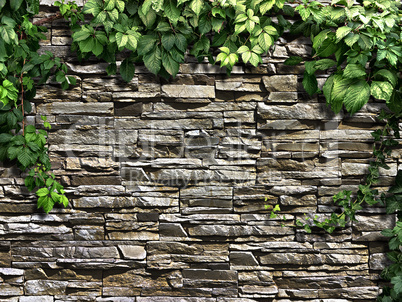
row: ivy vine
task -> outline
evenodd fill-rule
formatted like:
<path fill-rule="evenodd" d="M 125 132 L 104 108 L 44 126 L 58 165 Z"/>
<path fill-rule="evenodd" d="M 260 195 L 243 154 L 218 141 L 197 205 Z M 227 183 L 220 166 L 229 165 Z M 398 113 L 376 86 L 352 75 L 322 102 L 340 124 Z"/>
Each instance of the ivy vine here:
<path fill-rule="evenodd" d="M 285 31 L 297 35 L 303 34 L 311 39 L 313 48 L 311 59 L 305 61 L 299 57 L 290 57 L 285 63 L 290 65 L 305 64 L 303 86 L 310 95 L 322 92 L 329 106 L 337 113 L 344 109 L 352 115 L 357 112 L 372 98 L 385 101 L 389 111 L 380 114 L 379 119 L 385 122 L 384 129 L 373 132 L 374 145 L 372 161 L 364 184 L 360 185 L 356 195 L 349 191 L 342 191 L 334 196 L 334 202 L 343 209 L 324 221 L 314 218 L 309 221 L 296 220 L 296 224 L 311 232 L 311 226 L 322 228 L 329 232 L 346 225 L 365 204 L 371 205 L 380 202 L 386 205 L 387 213 L 397 213 L 398 221 L 394 230 L 385 230 L 383 234 L 391 238 L 389 258 L 396 263 L 384 270 L 383 276 L 391 281 L 393 288 L 385 288 L 378 301 L 400 301 L 402 293 L 402 254 L 400 250 L 402 237 L 401 209 L 402 205 L 402 172 L 397 173 L 396 183 L 387 194 L 381 194 L 371 187 L 379 180 L 379 168 L 387 169 L 386 158 L 397 143 L 394 138 L 399 138 L 398 124 L 402 114 L 402 14 L 399 0 L 333 0 L 330 6 L 316 1 L 254 0 L 144 0 L 88 0 L 82 9 L 73 2 L 56 1 L 59 12 L 53 16 L 33 23 L 32 19 L 39 11 L 39 0 L 0 0 L 0 138 L 0 162 L 13 161 L 24 173 L 26 187 L 38 195 L 38 207 L 48 213 L 56 203 L 69 205 L 63 187 L 52 172 L 46 141 L 50 125 L 43 116 L 43 126 L 38 128 L 27 123 L 26 115 L 32 112 L 30 101 L 35 97 L 37 85 L 44 84 L 51 78 L 66 89 L 75 84 L 75 78 L 67 75 L 68 71 L 65 64 L 51 53 L 38 54 L 40 40 L 45 39 L 46 23 L 64 16 L 69 22 L 73 40 L 72 49 L 82 61 L 93 55 L 109 63 L 106 70 L 109 75 L 119 74 L 126 82 L 134 78 L 135 64 L 143 64 L 153 73 L 167 78 L 176 75 L 188 52 L 201 62 L 206 59 L 213 64 L 219 63 L 229 73 L 237 62 L 258 66 L 273 44 Z M 320 90 L 315 73 L 324 71 L 330 75 Z M 121 64 L 117 64 L 116 54 L 124 55 Z M 279 206 L 274 208 L 271 217 L 280 210 Z"/>
<path fill-rule="evenodd" d="M 67 75 L 67 66 L 61 60 L 49 52 L 39 55 L 39 41 L 46 38 L 44 34 L 47 28 L 33 24 L 31 18 L 39 12 L 39 0 L 13 0 L 9 1 L 1 0 L 0 7 L 0 64 L 0 161 L 15 161 L 16 165 L 25 173 L 25 185 L 31 191 L 36 189 L 38 208 L 42 207 L 47 214 L 52 209 L 55 203 L 60 203 L 67 207 L 68 201 L 62 185 L 55 179 L 55 175 L 51 171 L 51 165 L 46 144 L 48 135 L 46 130 L 51 128 L 50 124 L 46 121 L 46 117 L 42 117 L 44 122 L 43 127 L 37 128 L 33 125 L 28 125 L 26 121 L 26 115 L 31 113 L 32 109 L 30 102 L 36 94 L 36 86 L 44 83 L 51 77 L 65 88 L 75 84 L 75 78 Z"/>

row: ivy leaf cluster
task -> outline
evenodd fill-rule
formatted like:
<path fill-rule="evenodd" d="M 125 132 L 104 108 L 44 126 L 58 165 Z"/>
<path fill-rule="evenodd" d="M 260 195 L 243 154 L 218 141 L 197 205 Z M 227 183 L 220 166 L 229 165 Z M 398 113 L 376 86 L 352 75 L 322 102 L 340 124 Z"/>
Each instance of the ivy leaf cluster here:
<path fill-rule="evenodd" d="M 389 237 L 389 251 L 386 256 L 394 263 L 384 269 L 381 275 L 381 277 L 390 282 L 394 286 L 392 287 L 388 286 L 383 288 L 382 293 L 378 296 L 378 301 L 384 302 L 391 301 L 398 301 L 402 300 L 402 253 L 401 249 L 402 245 L 402 171 L 399 171 L 394 186 L 392 186 L 388 192 L 390 195 L 385 198 L 387 214 L 396 214 L 397 220 L 395 227 L 392 229 L 386 229 L 381 232 L 383 236 Z"/>
<path fill-rule="evenodd" d="M 28 189 L 36 192 L 38 198 L 38 208 L 43 208 L 46 213 L 50 211 L 56 202 L 68 206 L 68 200 L 64 193 L 63 187 L 56 179 L 54 174 L 50 173 L 51 165 L 46 144 L 50 125 L 43 116 L 44 126 L 37 128 L 33 125 L 27 125 L 25 117 L 32 112 L 31 100 L 36 96 L 36 86 L 45 83 L 51 78 L 60 83 L 65 90 L 71 84 L 75 84 L 75 78 L 67 75 L 67 66 L 50 52 L 39 55 L 39 41 L 45 39 L 46 27 L 38 26 L 31 22 L 33 16 L 39 13 L 39 0 L 12 0 L 10 1 L 0 1 L 0 46 L 0 161 L 4 162 L 9 161 L 16 164 L 26 176 L 25 183 Z M 48 190 L 47 196 L 43 195 L 44 189 Z"/>
<path fill-rule="evenodd" d="M 285 0 L 273 0 L 267 1 L 255 0 L 251 1 L 239 0 L 218 1 L 188 0 L 133 1 L 127 2 L 118 0 L 88 0 L 81 13 L 92 15 L 90 23 L 73 26 L 73 49 L 77 51 L 81 59 L 85 59 L 92 55 L 99 57 L 110 64 L 107 69 L 108 74 L 115 74 L 118 70 L 116 63 L 116 52 L 124 53 L 125 57 L 120 66 L 119 71 L 124 80 L 129 81 L 134 76 L 136 63 L 143 62 L 149 71 L 165 77 L 174 76 L 179 72 L 180 64 L 184 62 L 187 50 L 201 62 L 206 58 L 211 63 L 220 62 L 220 67 L 226 67 L 229 74 L 236 62 L 241 60 L 245 63 L 250 63 L 255 66 L 262 62 L 261 57 L 266 54 L 279 36 L 290 23 L 284 19 L 282 13 L 291 15 L 295 12 L 292 7 L 284 4 Z M 273 13 L 282 12 L 275 19 L 267 15 L 268 11 Z M 221 51 L 215 56 L 213 49 Z"/>
<path fill-rule="evenodd" d="M 110 75 L 118 73 L 127 82 L 134 78 L 136 64 L 144 64 L 149 71 L 164 77 L 176 76 L 188 52 L 201 62 L 207 59 L 212 64 L 219 63 L 229 74 L 237 62 L 258 66 L 276 40 L 287 30 L 292 34 L 303 34 L 311 38 L 313 52 L 311 58 L 304 63 L 305 69 L 303 85 L 310 96 L 320 91 L 315 73 L 324 71 L 330 73 L 321 91 L 335 113 L 345 108 L 350 114 L 356 113 L 372 98 L 384 100 L 392 113 L 381 113 L 380 118 L 386 122 L 384 129 L 372 132 L 375 143 L 373 150 L 374 159 L 370 164 L 368 175 L 356 194 L 349 191 L 342 191 L 333 197 L 334 203 L 340 206 L 341 211 L 322 221 L 315 217 L 295 221 L 309 233 L 313 225 L 332 233 L 338 227 L 344 227 L 348 221 L 355 220 L 355 214 L 364 204 L 373 205 L 380 202 L 386 205 L 388 214 L 397 213 L 398 221 L 394 229 L 383 231 L 383 235 L 390 237 L 390 259 L 395 263 L 382 273 L 394 286 L 384 289 L 379 301 L 400 301 L 402 291 L 401 246 L 402 234 L 401 214 L 402 172 L 398 173 L 396 183 L 387 194 L 381 194 L 371 187 L 379 180 L 379 168 L 388 169 L 386 158 L 397 143 L 392 137 L 399 138 L 398 123 L 402 114 L 402 82 L 400 73 L 402 61 L 402 16 L 399 2 L 395 0 L 366 0 L 357 2 L 350 0 L 333 0 L 330 6 L 314 1 L 303 0 L 298 6 L 287 5 L 284 0 L 147 0 L 143 1 L 105 0 L 87 0 L 82 10 L 73 2 L 66 3 L 62 0 L 54 2 L 60 11 L 59 15 L 69 20 L 73 35 L 72 49 L 82 61 L 93 55 L 109 63 L 106 72 Z M 75 84 L 75 78 L 67 75 L 67 66 L 51 53 L 38 54 L 39 41 L 44 38 L 45 27 L 40 26 L 44 21 L 35 24 L 30 21 L 39 11 L 39 0 L 0 0 L 0 112 L 0 161 L 14 161 L 26 175 L 25 183 L 29 190 L 36 190 L 39 207 L 47 213 L 58 203 L 67 206 L 68 202 L 63 187 L 52 173 L 46 145 L 47 131 L 51 128 L 45 117 L 43 126 L 26 125 L 26 115 L 32 111 L 30 102 L 36 93 L 36 86 L 47 82 L 50 77 L 65 89 Z M 285 63 L 292 65 L 301 64 L 305 59 L 291 56 Z M 271 217 L 276 218 L 280 208 L 278 204 L 271 210 Z M 302 19 L 291 24 L 284 16 Z M 122 62 L 117 64 L 117 54 L 124 56 Z"/>
<path fill-rule="evenodd" d="M 400 139 L 399 120 L 401 118 L 395 116 L 395 114 L 382 111 L 379 116 L 379 119 L 386 122 L 384 128 L 373 131 L 371 134 L 374 140 L 373 153 L 374 160 L 369 162 L 368 172 L 364 184 L 359 184 L 357 194 L 352 194 L 352 191 L 344 190 L 334 195 L 333 200 L 334 204 L 340 206 L 341 213 L 332 212 L 329 218 L 322 220 L 316 215 L 311 219 L 307 215 L 304 220 L 299 219 L 295 222 L 299 227 L 304 227 L 307 232 L 311 233 L 311 226 L 323 229 L 331 234 L 337 227 L 345 227 L 349 221 L 356 221 L 355 215 L 357 211 L 362 210 L 364 205 L 372 206 L 379 203 L 388 207 L 396 209 L 400 206 L 402 207 L 401 200 L 393 195 L 390 197 L 383 193 L 380 195 L 378 190 L 371 187 L 379 182 L 380 174 L 379 169 L 382 168 L 387 170 L 390 169 L 386 162 L 387 157 L 390 156 L 393 148 L 399 144 L 396 139 Z M 389 193 L 393 194 L 398 193 L 396 188 L 401 188 L 402 184 L 400 182 L 401 176 L 396 177 L 396 185 L 390 189 Z"/>
<path fill-rule="evenodd" d="M 402 111 L 402 81 L 399 75 L 402 68 L 402 42 L 401 35 L 402 17 L 399 1 L 389 0 L 376 1 L 372 0 L 366 0 L 361 3 L 343 0 L 333 0 L 330 6 L 325 6 L 315 1 L 310 3 L 306 1 L 295 8 L 303 19 L 291 26 L 291 32 L 302 33 L 310 37 L 313 43 L 313 61 L 305 62 L 305 70 L 303 84 L 306 91 L 311 95 L 320 92 L 315 74 L 318 70 L 333 70 L 323 86 L 322 90 L 327 102 L 336 114 L 344 107 L 351 114 L 357 113 L 368 101 L 371 97 L 385 101 L 390 110 L 399 115 Z M 285 63 L 291 65 L 300 63 L 301 59 L 297 60 L 290 58 Z"/>

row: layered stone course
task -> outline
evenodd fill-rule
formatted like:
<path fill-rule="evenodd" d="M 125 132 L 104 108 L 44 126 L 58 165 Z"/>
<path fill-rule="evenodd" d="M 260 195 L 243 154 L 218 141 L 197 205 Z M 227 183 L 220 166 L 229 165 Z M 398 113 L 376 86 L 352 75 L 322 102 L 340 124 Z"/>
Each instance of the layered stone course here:
<path fill-rule="evenodd" d="M 301 87 L 303 68 L 284 66 L 283 61 L 290 55 L 308 56 L 312 47 L 302 38 L 281 39 L 275 49 L 257 69 L 248 65 L 236 66 L 230 78 L 217 66 L 196 63 L 190 56 L 176 78 L 167 80 L 152 75 L 142 66 L 137 66 L 134 79 L 126 84 L 117 76 L 108 77 L 104 71 L 105 65 L 94 60 L 79 63 L 69 52 L 70 35 L 63 21 L 55 21 L 42 48 L 63 56 L 78 84 L 66 92 L 52 82 L 39 88 L 30 122 L 40 124 L 40 115 L 46 115 L 52 126 L 49 136 L 49 150 L 55 173 L 65 186 L 70 202 L 68 209 L 57 207 L 47 215 L 36 209 L 36 197 L 25 189 L 20 172 L 9 162 L 0 167 L 0 301 L 41 302 L 71 301 L 136 302 L 209 302 L 310 301 L 319 302 L 374 301 L 382 284 L 379 274 L 386 264 L 386 238 L 380 234 L 382 229 L 393 226 L 396 220 L 379 205 L 360 210 L 356 220 L 330 235 L 314 228 L 311 234 L 293 227 L 296 219 L 316 215 L 322 220 L 336 210 L 331 197 L 343 189 L 355 191 L 365 175 L 372 155 L 373 139 L 370 132 L 382 126 L 374 117 L 384 104 L 372 101 L 353 117 L 344 112 L 334 115 L 321 96 L 308 97 Z M 384 170 L 378 188 L 380 192 L 387 190 L 401 166 L 401 149 L 396 149 L 388 160 L 390 169 Z M 281 216 L 270 220 L 267 205 L 282 207 Z M 327 75 L 321 74 L 319 81 L 323 83 Z M 43 17 L 51 13 L 44 7 Z"/>

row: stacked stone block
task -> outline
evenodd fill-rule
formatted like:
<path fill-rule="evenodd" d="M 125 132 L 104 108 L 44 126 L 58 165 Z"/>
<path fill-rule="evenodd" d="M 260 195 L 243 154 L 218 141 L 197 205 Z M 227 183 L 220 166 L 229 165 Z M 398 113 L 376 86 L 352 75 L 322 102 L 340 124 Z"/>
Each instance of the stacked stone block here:
<path fill-rule="evenodd" d="M 338 208 L 332 204 L 332 196 L 345 188 L 354 191 L 365 176 L 372 153 L 373 141 L 370 131 L 382 127 L 374 117 L 384 104 L 372 101 L 353 117 L 344 112 L 334 115 L 320 96 L 308 97 L 301 87 L 303 68 L 284 66 L 283 61 L 290 55 L 308 56 L 312 48 L 301 38 L 281 39 L 275 49 L 258 68 L 246 65 L 235 66 L 230 78 L 217 66 L 196 63 L 189 57 L 176 78 L 167 80 L 152 75 L 142 66 L 137 66 L 134 79 L 126 84 L 117 76 L 107 77 L 104 64 L 92 60 L 79 63 L 69 52 L 70 34 L 61 20 L 54 23 L 42 48 L 63 56 L 78 84 L 66 92 L 52 82 L 39 88 L 30 122 L 40 124 L 40 115 L 46 115 L 52 126 L 49 136 L 49 150 L 55 173 L 65 186 L 70 202 L 68 209 L 57 207 L 47 216 L 36 209 L 35 196 L 24 188 L 21 173 L 10 163 L 4 163 L 0 170 L 0 301 L 27 301 L 211 302 L 302 301 L 374 301 L 382 282 L 378 275 L 386 264 L 386 238 L 379 233 L 382 229 L 393 226 L 395 219 L 380 206 L 367 207 L 359 212 L 357 220 L 330 235 L 316 229 L 310 234 L 293 226 L 296 219 L 317 214 L 322 220 Z M 393 183 L 397 170 L 401 168 L 401 151 L 397 148 L 389 159 L 390 170 L 384 170 L 377 189 L 384 192 Z M 270 218 L 270 206 L 278 205 L 283 209 L 277 218 Z M 322 84 L 327 74 L 322 74 L 319 80 Z"/>

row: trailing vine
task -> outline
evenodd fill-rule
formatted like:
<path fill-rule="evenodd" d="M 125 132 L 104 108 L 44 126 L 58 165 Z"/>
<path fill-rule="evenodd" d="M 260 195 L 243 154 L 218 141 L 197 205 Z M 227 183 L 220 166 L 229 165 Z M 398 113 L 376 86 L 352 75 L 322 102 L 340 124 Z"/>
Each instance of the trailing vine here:
<path fill-rule="evenodd" d="M 355 213 L 366 204 L 385 203 L 388 213 L 397 213 L 400 219 L 402 172 L 398 173 L 395 186 L 385 195 L 372 188 L 379 179 L 379 168 L 387 169 L 386 158 L 397 143 L 392 137 L 399 138 L 398 123 L 402 114 L 402 15 L 399 0 L 333 0 L 330 6 L 315 1 L 289 2 L 282 0 L 221 0 L 217 1 L 193 0 L 88 0 L 82 10 L 73 2 L 55 1 L 60 11 L 53 16 L 32 23 L 32 19 L 39 11 L 39 0 L 0 0 L 0 109 L 0 160 L 15 162 L 24 173 L 26 187 L 38 195 L 38 207 L 48 213 L 56 203 L 69 205 L 62 186 L 51 172 L 51 167 L 46 141 L 50 125 L 43 116 L 44 125 L 38 128 L 27 124 L 26 116 L 32 112 L 30 101 L 35 97 L 37 85 L 45 84 L 51 77 L 65 89 L 75 84 L 75 78 L 67 75 L 67 66 L 51 53 L 38 54 L 40 40 L 46 38 L 43 34 L 47 29 L 41 25 L 63 17 L 69 20 L 73 39 L 72 49 L 82 61 L 93 55 L 109 64 L 106 70 L 109 75 L 119 74 L 126 82 L 134 78 L 135 64 L 142 64 L 153 73 L 167 78 L 176 76 L 187 52 L 202 62 L 206 59 L 213 64 L 218 63 L 230 73 L 237 62 L 258 66 L 278 38 L 286 31 L 296 35 L 303 34 L 311 39 L 313 48 L 312 58 L 306 61 L 299 57 L 290 57 L 285 63 L 290 65 L 305 64 L 303 86 L 310 95 L 322 92 L 329 106 L 337 113 L 344 109 L 352 115 L 358 111 L 371 99 L 384 100 L 389 110 L 378 117 L 386 123 L 383 129 L 373 132 L 374 143 L 373 156 L 365 183 L 360 185 L 356 195 L 349 191 L 342 191 L 334 196 L 334 203 L 341 207 L 341 211 L 322 221 L 316 218 L 305 221 L 297 220 L 296 224 L 311 232 L 311 225 L 332 232 L 355 218 Z M 389 258 L 397 263 L 385 271 L 383 276 L 391 280 L 393 288 L 384 290 L 379 301 L 399 301 L 402 290 L 402 274 L 400 245 L 402 237 L 402 224 L 399 220 L 394 230 L 385 230 L 382 234 L 391 237 Z M 324 71 L 330 74 L 323 87 L 319 89 L 316 73 Z M 121 65 L 117 64 L 117 54 L 124 56 Z M 280 210 L 279 206 L 274 208 L 271 217 Z"/>
<path fill-rule="evenodd" d="M 36 96 L 36 86 L 45 83 L 51 77 L 65 89 L 75 84 L 75 78 L 67 75 L 67 66 L 61 60 L 49 52 L 39 55 L 39 41 L 47 38 L 43 35 L 47 28 L 35 24 L 30 21 L 39 11 L 39 0 L 0 0 L 0 6 L 0 58 L 0 100 L 1 104 L 0 113 L 0 162 L 13 161 L 25 174 L 25 185 L 31 191 L 36 189 L 38 208 L 43 208 L 46 213 L 50 211 L 56 202 L 68 206 L 68 201 L 62 185 L 56 180 L 55 176 L 51 171 L 51 165 L 46 144 L 48 135 L 46 130 L 51 128 L 50 124 L 46 121 L 46 117 L 42 117 L 44 122 L 43 127 L 37 128 L 33 125 L 27 124 L 26 116 L 32 112 L 31 100 Z"/>

